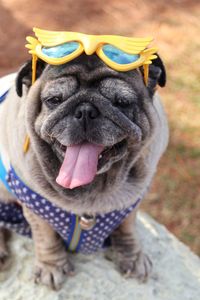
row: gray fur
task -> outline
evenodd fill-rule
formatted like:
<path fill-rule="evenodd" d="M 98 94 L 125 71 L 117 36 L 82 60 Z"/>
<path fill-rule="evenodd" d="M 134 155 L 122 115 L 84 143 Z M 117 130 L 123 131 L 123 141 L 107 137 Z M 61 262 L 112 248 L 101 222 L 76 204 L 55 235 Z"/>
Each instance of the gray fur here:
<path fill-rule="evenodd" d="M 47 66 L 40 77 L 32 87 L 23 86 L 23 98 L 18 97 L 13 86 L 6 100 L 0 107 L 0 144 L 8 153 L 10 160 L 20 177 L 34 190 L 43 196 L 67 210 L 80 215 L 105 213 L 117 209 L 121 209 L 129 206 L 145 194 L 155 173 L 158 162 L 168 143 L 168 128 L 165 114 L 157 93 L 152 96 L 154 87 L 149 91 L 144 84 L 143 78 L 139 70 L 135 70 L 121 73 L 110 69 L 106 66 L 95 56 L 80 55 L 82 56 L 66 65 L 58 66 Z M 55 140 L 66 146 L 87 141 L 107 146 L 111 146 L 123 141 L 121 148 L 113 152 L 109 160 L 100 166 L 96 176 L 92 183 L 71 190 L 62 188 L 55 182 L 63 157 L 59 147 L 55 145 Z M 98 111 L 99 117 L 87 123 L 85 128 L 75 120 L 74 115 L 76 108 L 83 103 L 89 103 Z M 23 154 L 23 145 L 27 132 L 30 137 L 31 144 L 27 154 Z M 0 199 L 14 201 L 0 185 Z M 59 104 L 51 103 L 51 98 L 58 99 Z"/>
<path fill-rule="evenodd" d="M 9 156 L 12 163 L 26 182 L 44 196 L 54 202 L 62 206 L 67 210 L 71 210 L 78 214 L 107 212 L 111 210 L 129 206 L 146 190 L 156 170 L 157 163 L 166 146 L 168 138 L 168 132 L 166 122 L 166 118 L 157 94 L 151 99 L 144 85 L 141 74 L 136 70 L 124 73 L 117 72 L 107 67 L 97 59 L 93 58 L 94 67 L 91 71 L 91 60 L 86 56 L 78 59 L 74 62 L 61 66 L 49 66 L 45 69 L 40 78 L 29 91 L 25 90 L 22 98 L 18 98 L 13 87 L 6 101 L 0 107 L 1 128 L 0 133 L 0 141 L 9 152 Z M 62 188 L 55 182 L 61 163 L 60 158 L 52 147 L 54 137 L 66 146 L 75 143 L 79 143 L 85 139 L 91 142 L 103 144 L 109 146 L 126 139 L 127 145 L 122 154 L 122 159 L 113 164 L 108 161 L 109 169 L 105 172 L 98 175 L 91 184 L 71 190 Z M 100 118 L 95 119 L 86 133 L 73 119 L 74 110 L 80 102 L 89 102 L 96 106 L 100 112 Z M 43 102 L 46 97 L 62 95 L 63 101 L 57 108 L 49 109 Z M 25 156 L 22 149 L 26 133 L 30 136 L 31 144 L 29 152 Z M 128 102 L 128 106 L 121 107 L 120 101 L 124 103 Z M 6 137 L 4 132 L 9 132 Z"/>

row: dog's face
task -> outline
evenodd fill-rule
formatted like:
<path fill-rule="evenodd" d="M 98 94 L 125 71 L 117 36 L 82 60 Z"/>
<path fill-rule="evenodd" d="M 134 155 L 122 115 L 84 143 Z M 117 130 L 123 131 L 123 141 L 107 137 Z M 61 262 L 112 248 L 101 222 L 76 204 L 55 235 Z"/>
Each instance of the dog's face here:
<path fill-rule="evenodd" d="M 162 62 L 158 59 L 155 66 L 150 67 L 149 86 L 145 87 L 140 69 L 127 72 L 117 72 L 106 66 L 96 55 L 91 56 L 83 55 L 71 62 L 60 66 L 46 66 L 39 61 L 38 70 L 37 93 L 34 92 L 34 86 L 28 91 L 27 110 L 31 138 L 35 141 L 37 155 L 49 182 L 53 185 L 56 190 L 67 196 L 73 193 L 81 193 L 85 190 L 90 190 L 94 187 L 108 175 L 113 177 L 109 181 L 124 181 L 132 165 L 133 160 L 153 135 L 156 114 L 153 108 L 152 98 L 156 84 L 165 85 L 165 74 Z M 17 80 L 17 91 L 21 96 L 23 80 L 29 86 L 27 79 L 30 75 L 30 66 L 25 66 L 19 73 Z"/>

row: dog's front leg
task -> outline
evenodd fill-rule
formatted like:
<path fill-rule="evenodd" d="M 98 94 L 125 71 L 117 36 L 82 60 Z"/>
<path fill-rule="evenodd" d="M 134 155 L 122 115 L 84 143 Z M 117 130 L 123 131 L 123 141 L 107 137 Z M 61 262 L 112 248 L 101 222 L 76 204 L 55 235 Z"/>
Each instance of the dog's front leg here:
<path fill-rule="evenodd" d="M 73 267 L 69 261 L 67 253 L 63 242 L 60 237 L 46 221 L 42 219 L 25 207 L 23 207 L 24 214 L 27 220 L 31 227 L 32 233 L 35 249 L 35 270 L 34 277 L 36 283 L 42 283 L 56 290 L 60 288 L 64 280 L 65 274 L 69 275 L 73 274 Z"/>
<path fill-rule="evenodd" d="M 9 252 L 9 248 L 7 243 L 8 241 L 8 235 L 12 233 L 8 231 L 8 230 L 4 228 L 0 228 L 0 272 L 5 270 L 7 266 L 7 262 L 10 254 Z"/>
<path fill-rule="evenodd" d="M 134 210 L 115 231 L 111 235 L 112 244 L 112 248 L 114 252 L 114 259 L 121 273 L 126 277 L 134 277 L 143 282 L 146 281 L 151 270 L 152 264 L 148 256 L 143 253 L 141 246 L 136 234 L 135 227 L 135 222 L 137 210 Z"/>

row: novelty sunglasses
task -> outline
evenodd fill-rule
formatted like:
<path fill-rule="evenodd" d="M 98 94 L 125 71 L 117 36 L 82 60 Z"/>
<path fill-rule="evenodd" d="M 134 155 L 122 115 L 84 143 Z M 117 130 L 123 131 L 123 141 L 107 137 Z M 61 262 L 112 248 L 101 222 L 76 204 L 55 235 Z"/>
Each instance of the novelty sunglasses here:
<path fill-rule="evenodd" d="M 144 81 L 147 86 L 148 81 L 149 65 L 151 62 L 158 57 L 154 54 L 157 52 L 157 48 L 146 48 L 153 39 L 151 38 L 133 38 L 114 35 L 91 35 L 75 32 L 53 31 L 48 31 L 37 28 L 33 28 L 36 38 L 28 36 L 27 38 L 28 44 L 25 46 L 29 49 L 29 53 L 32 54 L 32 83 L 34 83 L 36 79 L 36 71 L 37 57 L 49 64 L 56 65 L 64 64 L 74 59 L 79 56 L 84 52 L 88 55 L 96 53 L 101 60 L 112 69 L 122 72 L 130 71 L 139 67 L 143 66 L 144 70 Z"/>

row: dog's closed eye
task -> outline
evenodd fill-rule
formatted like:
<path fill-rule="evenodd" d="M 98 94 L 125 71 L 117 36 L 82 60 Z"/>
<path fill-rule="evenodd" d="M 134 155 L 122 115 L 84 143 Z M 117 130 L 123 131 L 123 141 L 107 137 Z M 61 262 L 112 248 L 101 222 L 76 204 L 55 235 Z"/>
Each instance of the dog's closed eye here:
<path fill-rule="evenodd" d="M 60 104 L 61 104 L 63 100 L 62 95 L 57 95 L 59 96 L 50 96 L 42 99 L 42 102 L 46 104 L 45 105 L 49 108 L 52 109 L 56 107 Z"/>
<path fill-rule="evenodd" d="M 113 103 L 115 106 L 123 108 L 127 108 L 131 106 L 132 104 L 133 106 L 134 101 L 132 99 L 123 97 L 123 99 L 121 95 L 116 95 L 116 96 Z"/>
<path fill-rule="evenodd" d="M 42 91 L 41 95 L 41 99 L 45 104 L 49 105 L 49 108 L 54 107 L 66 100 L 74 94 L 78 90 L 79 86 L 79 84 L 75 76 L 64 76 L 60 78 L 57 78 L 48 82 L 47 82 Z"/>

